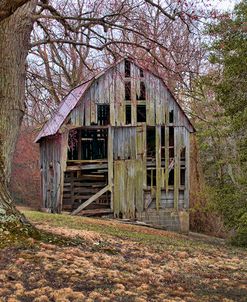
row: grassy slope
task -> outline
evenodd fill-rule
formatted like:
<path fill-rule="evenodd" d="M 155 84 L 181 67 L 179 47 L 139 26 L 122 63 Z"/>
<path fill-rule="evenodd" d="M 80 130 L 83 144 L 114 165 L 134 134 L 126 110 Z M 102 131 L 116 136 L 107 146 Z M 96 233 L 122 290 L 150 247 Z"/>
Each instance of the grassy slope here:
<path fill-rule="evenodd" d="M 20 301 L 34 301 L 38 302 L 53 301 L 87 301 L 134 301 L 138 302 L 153 301 L 246 301 L 247 293 L 246 279 L 247 269 L 247 252 L 243 250 L 220 245 L 213 245 L 200 241 L 196 241 L 182 235 L 144 227 L 124 224 L 117 221 L 76 217 L 65 215 L 56 215 L 30 211 L 25 211 L 25 215 L 40 229 L 64 236 L 73 241 L 71 246 L 52 244 L 45 244 L 34 241 L 26 247 L 14 247 L 5 249 L 0 255 L 0 270 L 0 297 L 12 297 Z M 53 237 L 50 242 L 54 243 Z M 1 289 L 1 279 L 3 284 Z"/>

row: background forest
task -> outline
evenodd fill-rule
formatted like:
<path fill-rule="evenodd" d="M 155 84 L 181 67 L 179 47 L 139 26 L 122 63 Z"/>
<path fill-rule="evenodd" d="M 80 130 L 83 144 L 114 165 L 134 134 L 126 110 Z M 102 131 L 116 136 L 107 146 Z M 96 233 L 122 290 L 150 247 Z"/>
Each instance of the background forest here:
<path fill-rule="evenodd" d="M 224 237 L 231 237 L 232 242 L 238 245 L 247 245 L 247 64 L 247 0 L 237 2 L 233 11 L 223 13 L 214 9 L 211 1 L 200 3 L 193 1 L 170 1 L 159 2 L 145 1 L 152 5 L 147 7 L 136 1 L 55 1 L 40 1 L 37 11 L 37 18 L 31 37 L 31 47 L 28 58 L 26 89 L 25 114 L 14 156 L 10 187 L 17 203 L 39 208 L 39 157 L 38 146 L 33 143 L 34 137 L 44 123 L 53 113 L 65 95 L 73 88 L 120 58 L 127 55 L 132 57 L 161 77 L 176 95 L 181 105 L 191 119 L 197 131 L 192 139 L 191 170 L 191 230 Z M 89 20 L 98 20 L 103 11 L 105 17 L 96 26 L 92 23 L 85 25 L 85 17 Z M 168 11 L 172 13 L 167 17 L 164 13 Z M 177 4 L 181 10 L 177 14 Z"/>

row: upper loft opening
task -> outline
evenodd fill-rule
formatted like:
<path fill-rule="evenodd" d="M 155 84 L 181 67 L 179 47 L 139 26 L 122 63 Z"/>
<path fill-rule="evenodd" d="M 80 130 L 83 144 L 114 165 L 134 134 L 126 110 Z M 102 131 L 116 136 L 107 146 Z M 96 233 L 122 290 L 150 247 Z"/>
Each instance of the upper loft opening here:
<path fill-rule="evenodd" d="M 129 60 L 125 60 L 125 77 L 128 78 L 131 76 L 131 64 Z"/>
<path fill-rule="evenodd" d="M 145 83 L 146 82 L 142 81 L 140 83 L 140 93 L 139 97 L 137 94 L 137 100 L 146 100 L 146 88 Z"/>

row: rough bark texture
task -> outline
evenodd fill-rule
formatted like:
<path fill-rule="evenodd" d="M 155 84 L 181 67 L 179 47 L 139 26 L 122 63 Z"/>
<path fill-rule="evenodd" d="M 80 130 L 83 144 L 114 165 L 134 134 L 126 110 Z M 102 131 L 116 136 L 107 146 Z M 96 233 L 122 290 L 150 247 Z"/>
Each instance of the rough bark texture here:
<path fill-rule="evenodd" d="M 11 163 L 13 152 L 24 111 L 24 98 L 25 76 L 25 68 L 26 58 L 28 51 L 30 34 L 32 29 L 31 13 L 34 7 L 35 3 L 31 1 L 20 7 L 11 15 L 0 22 L 0 222 L 19 220 L 23 220 L 22 216 L 14 207 L 7 187 L 10 179 Z"/>
<path fill-rule="evenodd" d="M 10 16 L 20 7 L 24 4 L 28 2 L 30 0 L 0 0 L 0 21 L 1 21 L 6 18 Z"/>

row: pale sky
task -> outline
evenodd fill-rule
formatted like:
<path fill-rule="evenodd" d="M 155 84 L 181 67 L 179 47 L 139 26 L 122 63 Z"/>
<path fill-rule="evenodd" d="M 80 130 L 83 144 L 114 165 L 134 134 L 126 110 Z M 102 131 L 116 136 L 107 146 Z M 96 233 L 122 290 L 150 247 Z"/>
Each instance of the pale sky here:
<path fill-rule="evenodd" d="M 236 4 L 241 0 L 212 0 L 211 2 L 212 6 L 213 6 L 218 9 L 223 10 L 231 10 L 233 9 L 235 4 Z"/>

